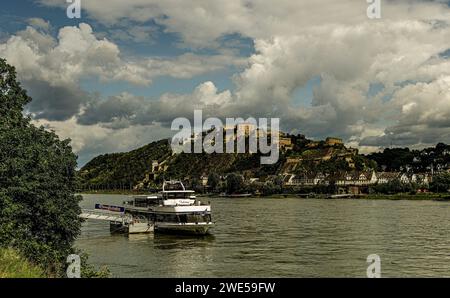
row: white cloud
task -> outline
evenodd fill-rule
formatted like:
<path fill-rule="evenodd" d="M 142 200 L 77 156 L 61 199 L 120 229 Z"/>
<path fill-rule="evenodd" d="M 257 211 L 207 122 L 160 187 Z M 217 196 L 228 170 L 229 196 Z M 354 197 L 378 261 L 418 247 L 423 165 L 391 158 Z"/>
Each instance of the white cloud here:
<path fill-rule="evenodd" d="M 112 80 L 115 76 L 120 76 L 132 83 L 141 84 L 148 84 L 151 79 L 141 76 L 136 76 L 134 71 L 138 66 L 121 59 L 119 50 L 117 46 L 105 39 L 99 41 L 93 34 L 92 29 L 88 24 L 82 23 L 77 27 L 65 27 L 60 29 L 57 40 L 46 33 L 40 32 L 31 27 L 14 35 L 5 43 L 0 45 L 0 55 L 16 67 L 21 79 L 40 79 L 50 82 L 55 85 L 76 83 L 83 77 L 94 74 L 104 80 Z"/>
<path fill-rule="evenodd" d="M 79 155 L 78 165 L 83 165 L 91 159 L 99 154 L 121 152 L 126 152 L 147 144 L 152 141 L 160 140 L 171 134 L 171 131 L 167 128 L 162 127 L 158 125 L 149 125 L 129 127 L 121 129 L 113 129 L 97 125 L 91 125 L 88 127 L 78 124 L 74 117 L 65 121 L 50 121 L 42 119 L 33 121 L 34 125 L 41 126 L 54 130 L 62 139 L 70 138 L 72 147 L 75 153 Z"/>
<path fill-rule="evenodd" d="M 438 1 L 403 0 L 382 2 L 382 20 L 369 20 L 366 15 L 367 2 L 362 0 L 322 0 L 300 1 L 280 0 L 275 2 L 267 0 L 218 1 L 204 0 L 191 1 L 123 0 L 97 1 L 83 1 L 83 7 L 90 17 L 108 26 L 125 19 L 142 24 L 150 20 L 164 26 L 165 32 L 174 32 L 180 37 L 184 46 L 195 48 L 216 48 L 221 44 L 220 38 L 234 33 L 254 40 L 256 53 L 248 59 L 248 68 L 234 76 L 235 90 L 218 92 L 213 83 L 202 84 L 191 94 L 167 94 L 151 105 L 152 109 L 145 114 L 135 114 L 131 121 L 158 119 L 163 122 L 180 115 L 191 114 L 193 109 L 200 106 L 220 116 L 279 116 L 285 129 L 296 129 L 314 137 L 322 137 L 330 134 L 342 136 L 355 144 L 361 143 L 365 149 L 389 143 L 393 140 L 402 145 L 450 141 L 448 117 L 448 95 L 449 60 L 439 54 L 450 48 L 450 10 L 446 3 Z M 106 78 L 123 80 L 122 73 L 135 82 L 142 78 L 152 80 L 143 73 L 150 69 L 158 75 L 170 74 L 177 78 L 184 78 L 203 70 L 213 71 L 233 61 L 241 66 L 246 62 L 239 59 L 229 59 L 230 54 L 207 58 L 211 65 L 191 53 L 169 60 L 127 61 L 120 72 L 106 72 Z M 316 77 L 321 77 L 321 84 L 315 88 L 311 107 L 297 107 L 291 103 L 294 91 Z M 20 49 L 30 57 L 19 62 L 34 70 L 35 51 Z M 90 72 L 99 71 L 116 56 L 113 51 Z M 367 93 L 372 83 L 381 84 L 385 88 L 373 97 Z M 61 5 L 58 0 L 40 0 L 47 5 Z"/>
<path fill-rule="evenodd" d="M 254 39 L 264 39 L 279 35 L 296 35 L 312 27 L 323 24 L 357 25 L 368 21 L 366 13 L 368 5 L 365 0 L 318 0 L 302 1 L 280 0 L 276 1 L 270 0 L 238 0 L 232 1 L 210 0 L 195 0 L 189 1 L 167 0 L 163 1 L 157 0 L 108 0 L 107 4 L 102 0 L 91 0 L 82 2 L 82 7 L 87 13 L 89 17 L 97 20 L 107 25 L 113 25 L 122 20 L 130 20 L 143 23 L 152 20 L 165 26 L 167 31 L 180 34 L 186 44 L 197 46 L 209 46 L 218 38 L 224 35 L 232 33 L 238 33 Z M 447 20 L 450 14 L 445 10 L 446 4 L 441 1 L 399 0 L 395 1 L 383 1 L 382 8 L 382 14 L 383 20 L 403 21 L 420 19 Z M 42 4 L 65 8 L 66 4 L 58 0 L 37 0 Z"/>
<path fill-rule="evenodd" d="M 450 96 L 448 92 L 450 89 L 450 76 L 446 75 L 438 78 L 428 83 L 422 82 L 413 85 L 409 85 L 396 92 L 392 100 L 388 105 L 389 109 L 399 112 L 393 117 L 394 123 L 388 126 L 382 134 L 367 137 L 362 140 L 363 144 L 375 146 L 377 144 L 387 146 L 391 144 L 400 146 L 404 145 L 427 146 L 434 144 L 440 141 L 445 142 L 450 142 Z"/>
<path fill-rule="evenodd" d="M 50 22 L 45 20 L 41 18 L 29 18 L 28 21 L 29 24 L 33 27 L 41 29 L 45 31 L 49 31 L 51 29 L 51 25 Z"/>
<path fill-rule="evenodd" d="M 0 45 L 0 56 L 5 58 L 16 67 L 20 76 L 25 79 L 38 78 L 57 84 L 66 84 L 76 82 L 88 76 L 95 76 L 104 81 L 124 81 L 139 85 L 149 85 L 154 77 L 163 76 L 171 76 L 175 78 L 190 78 L 202 74 L 223 69 L 233 65 L 239 66 L 244 64 L 245 60 L 238 58 L 230 51 L 215 55 L 197 55 L 188 53 L 174 58 L 145 57 L 135 58 L 124 58 L 117 45 L 107 39 L 97 39 L 94 34 L 90 25 L 82 23 L 77 27 L 64 27 L 59 30 L 58 38 L 56 39 L 46 33 L 40 32 L 33 27 L 29 27 L 13 36 L 5 43 Z"/>
<path fill-rule="evenodd" d="M 375 23 L 364 23 L 358 26 L 338 25 L 316 27 L 300 35 L 279 36 L 266 40 L 257 40 L 255 44 L 257 53 L 250 58 L 250 66 L 236 78 L 237 90 L 237 110 L 243 113 L 253 113 L 267 114 L 280 117 L 287 128 L 297 128 L 311 136 L 324 136 L 328 134 L 337 134 L 346 138 L 354 136 L 352 129 L 356 123 L 373 126 L 385 127 L 390 123 L 383 118 L 397 115 L 399 108 L 382 99 L 387 95 L 402 96 L 400 83 L 407 81 L 434 81 L 437 77 L 450 74 L 447 59 L 439 58 L 439 54 L 450 47 L 450 31 L 448 27 L 437 27 L 432 24 L 420 21 L 384 21 Z M 296 107 L 292 104 L 293 91 L 317 76 L 321 76 L 321 85 L 315 88 L 312 108 Z M 378 83 L 385 86 L 385 90 L 373 98 L 367 95 L 371 83 Z"/>
<path fill-rule="evenodd" d="M 20 79 L 36 99 L 30 107 L 32 112 L 39 117 L 47 117 L 51 120 L 57 120 L 66 119 L 78 113 L 80 107 L 92 97 L 79 87 L 81 79 L 96 78 L 104 82 L 119 81 L 139 85 L 149 85 L 155 77 L 166 76 L 177 78 L 188 79 L 199 75 L 224 69 L 233 65 L 238 66 L 245 64 L 245 59 L 236 57 L 233 52 L 227 51 L 214 55 L 197 55 L 189 53 L 175 57 L 168 58 L 152 57 L 123 57 L 118 46 L 106 38 L 98 39 L 94 34 L 91 26 L 83 22 L 77 27 L 64 27 L 60 29 L 56 39 L 47 32 L 38 30 L 30 26 L 12 36 L 4 43 L 0 44 L 0 56 L 16 67 Z M 34 19 L 32 23 L 37 23 L 42 28 L 42 20 Z M 54 105 L 59 108 L 50 113 L 41 109 L 54 109 Z M 64 106 L 68 107 L 65 111 Z"/>
<path fill-rule="evenodd" d="M 205 115 L 223 116 L 223 114 L 218 115 L 217 110 L 225 107 L 230 104 L 232 100 L 232 96 L 231 92 L 227 90 L 220 92 L 212 82 L 206 82 L 201 84 L 194 90 L 192 94 L 180 94 L 168 93 L 164 94 L 157 100 L 142 97 L 138 97 L 128 93 L 123 93 L 117 96 L 113 96 L 103 100 L 91 101 L 84 107 L 83 111 L 78 117 L 78 122 L 85 125 L 92 125 L 100 123 L 104 127 L 119 129 L 135 125 L 146 125 L 161 124 L 169 128 L 172 120 L 178 117 L 185 117 L 192 118 L 194 109 L 202 109 Z"/>

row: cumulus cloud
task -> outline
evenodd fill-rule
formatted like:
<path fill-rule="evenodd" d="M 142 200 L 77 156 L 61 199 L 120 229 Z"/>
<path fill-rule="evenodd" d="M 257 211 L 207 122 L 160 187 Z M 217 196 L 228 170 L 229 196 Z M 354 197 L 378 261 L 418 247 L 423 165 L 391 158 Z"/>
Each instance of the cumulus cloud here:
<path fill-rule="evenodd" d="M 85 108 L 83 112 L 78 118 L 78 123 L 85 125 L 101 124 L 101 126 L 116 129 L 120 129 L 131 126 L 138 125 L 162 125 L 169 128 L 174 118 L 185 117 L 192 119 L 194 109 L 202 109 L 206 116 L 221 116 L 217 114 L 217 108 L 223 108 L 233 99 L 230 91 L 219 92 L 215 85 L 211 82 L 205 82 L 197 87 L 192 94 L 179 94 L 167 93 L 155 100 L 149 98 L 133 96 L 132 94 L 124 93 L 117 96 L 112 96 L 104 100 L 94 101 L 90 102 Z"/>
<path fill-rule="evenodd" d="M 119 77 L 132 83 L 141 84 L 148 84 L 151 80 L 143 75 L 144 71 L 140 70 L 140 66 L 136 63 L 121 60 L 119 48 L 107 39 L 99 40 L 94 36 L 92 29 L 88 24 L 82 23 L 77 27 L 64 27 L 60 29 L 57 40 L 47 33 L 40 32 L 31 26 L 13 36 L 5 43 L 0 45 L 0 55 L 7 59 L 9 63 L 15 65 L 20 76 L 24 79 L 39 78 L 54 84 L 71 84 L 78 81 L 84 76 L 94 75 L 105 81 Z"/>
<path fill-rule="evenodd" d="M 450 35 L 450 9 L 444 1 L 399 0 L 382 2 L 382 20 L 369 20 L 366 15 L 367 2 L 351 0 L 277 1 L 262 0 L 220 1 L 201 0 L 191 1 L 123 0 L 97 1 L 83 1 L 83 8 L 90 18 L 113 28 L 117 22 L 128 21 L 145 27 L 150 20 L 163 27 L 164 33 L 175 33 L 186 49 L 230 47 L 223 38 L 233 34 L 251 39 L 254 43 L 255 53 L 247 59 L 235 57 L 233 53 L 225 51 L 213 56 L 202 56 L 189 53 L 173 58 L 124 58 L 115 44 L 105 39 L 96 39 L 88 24 L 60 29 L 59 38 L 53 40 L 44 33 L 31 31 L 17 34 L 0 47 L 0 54 L 11 56 L 25 77 L 41 79 L 54 85 L 67 83 L 70 79 L 93 75 L 105 80 L 122 80 L 139 84 L 149 84 L 154 76 L 170 76 L 174 78 L 187 78 L 233 65 L 247 66 L 233 76 L 234 89 L 218 91 L 213 81 L 202 83 L 190 94 L 165 94 L 158 98 L 137 97 L 132 94 L 122 94 L 99 100 L 79 101 L 83 111 L 73 120 L 79 123 L 119 131 L 140 125 L 167 125 L 175 118 L 181 116 L 190 117 L 196 108 L 203 109 L 205 115 L 224 117 L 279 117 L 284 130 L 298 131 L 313 137 L 323 137 L 331 134 L 343 137 L 351 144 L 370 150 L 380 146 L 429 144 L 441 141 L 450 142 L 449 104 L 448 91 Z M 320 83 L 314 87 L 311 106 L 296 106 L 293 102 L 294 92 L 318 76 Z M 59 0 L 38 0 L 45 5 L 66 7 Z M 376 93 L 371 95 L 370 88 L 375 84 L 383 87 Z M 26 58 L 14 60 L 16 51 Z M 86 52 L 89 58 L 75 56 Z M 54 70 L 54 77 L 47 70 Z M 51 61 L 66 61 L 59 64 Z"/>
<path fill-rule="evenodd" d="M 62 121 L 69 119 L 74 115 L 78 114 L 81 106 L 92 100 L 93 100 L 92 95 L 75 85 L 70 84 L 66 85 L 53 85 L 48 82 L 40 80 L 32 79 L 25 81 L 24 86 L 26 90 L 29 90 L 29 94 L 33 99 L 31 103 L 27 106 L 27 110 L 32 114 L 33 118 L 38 119 L 46 119 Z"/>
<path fill-rule="evenodd" d="M 78 113 L 83 105 L 87 104 L 95 96 L 82 90 L 79 85 L 82 79 L 96 78 L 103 82 L 119 81 L 139 85 L 149 85 L 155 77 L 164 76 L 186 79 L 199 75 L 220 70 L 233 65 L 243 65 L 245 60 L 234 56 L 234 53 L 225 51 L 219 54 L 202 56 L 188 53 L 176 57 L 164 58 L 156 57 L 124 58 L 117 45 L 105 38 L 99 39 L 95 36 L 90 25 L 82 23 L 77 27 L 64 27 L 60 29 L 57 38 L 42 30 L 37 30 L 45 26 L 42 19 L 34 19 L 29 22 L 38 25 L 38 29 L 30 26 L 12 36 L 4 43 L 0 45 L 0 57 L 6 58 L 8 62 L 16 67 L 19 77 L 34 98 L 33 103 L 29 106 L 30 112 L 40 118 L 46 118 L 50 120 L 68 119 Z"/>
<path fill-rule="evenodd" d="M 65 120 L 77 114 L 81 106 L 89 100 L 90 95 L 79 87 L 80 80 L 89 76 L 95 76 L 103 80 L 114 80 L 117 76 L 132 83 L 148 83 L 149 79 L 136 74 L 136 67 L 131 63 L 127 63 L 120 58 L 120 52 L 117 46 L 105 39 L 101 40 L 96 39 L 92 32 L 92 28 L 86 24 L 81 23 L 79 27 L 65 27 L 60 30 L 57 38 L 52 37 L 49 33 L 30 26 L 12 36 L 4 43 L 0 45 L 0 56 L 6 58 L 8 62 L 16 67 L 20 79 L 34 100 L 28 107 L 29 111 L 38 118 L 46 118 L 50 120 Z M 35 19 L 32 23 L 42 23 Z"/>
<path fill-rule="evenodd" d="M 120 129 L 113 129 L 97 125 L 90 125 L 87 132 L 86 126 L 80 125 L 74 117 L 64 121 L 51 121 L 44 119 L 34 120 L 33 123 L 38 126 L 43 126 L 54 131 L 62 138 L 70 138 L 72 147 L 75 153 L 79 156 L 78 163 L 81 166 L 93 158 L 100 154 L 131 151 L 136 148 L 147 144 L 151 141 L 166 138 L 171 135 L 171 131 L 167 128 L 162 127 L 158 125 L 150 125 L 129 127 Z"/>
<path fill-rule="evenodd" d="M 440 76 L 449 75 L 448 60 L 438 55 L 449 47 L 450 28 L 419 20 L 408 21 L 386 21 L 374 23 L 366 22 L 356 26 L 341 25 L 325 26 L 318 26 L 303 34 L 289 37 L 279 36 L 266 40 L 257 40 L 255 44 L 257 53 L 250 58 L 250 66 L 236 77 L 236 109 L 239 113 L 279 116 L 285 129 L 297 129 L 311 136 L 322 137 L 333 134 L 354 140 L 364 137 L 362 131 L 379 131 L 397 117 L 401 107 L 392 104 L 390 98 L 408 98 L 409 94 L 401 91 L 421 82 L 433 82 Z M 311 107 L 296 107 L 292 102 L 293 92 L 317 76 L 321 78 L 321 84 L 315 87 Z M 375 96 L 369 96 L 368 91 L 373 82 L 385 87 Z M 358 126 L 366 126 L 366 130 L 354 130 Z M 428 103 L 434 100 L 427 96 Z M 425 104 L 421 109 L 427 109 Z"/>
<path fill-rule="evenodd" d="M 113 25 L 122 20 L 130 20 L 143 23 L 151 20 L 164 26 L 168 32 L 173 32 L 179 34 L 185 43 L 194 46 L 206 47 L 210 46 L 220 37 L 227 34 L 238 33 L 254 39 L 264 39 L 279 35 L 295 35 L 308 28 L 321 24 L 329 24 L 354 25 L 367 21 L 366 11 L 368 4 L 363 0 L 325 0 L 303 1 L 278 0 L 275 5 L 273 0 L 238 0 L 234 1 L 206 0 L 181 1 L 175 0 L 130 0 L 126 1 L 118 0 L 109 0 L 107 5 L 101 0 L 92 0 L 83 2 L 83 8 L 90 17 L 108 25 Z M 396 1 L 383 1 L 383 20 L 393 20 L 430 19 L 444 20 L 448 19 L 448 13 L 443 8 L 447 7 L 445 1 L 398 0 Z M 58 0 L 37 0 L 42 4 L 50 6 L 57 6 L 65 8 L 65 4 Z"/>
<path fill-rule="evenodd" d="M 450 95 L 448 91 L 450 90 L 450 76 L 446 75 L 428 83 L 422 82 L 404 87 L 396 93 L 389 105 L 391 109 L 397 111 L 393 124 L 386 128 L 384 132 L 379 136 L 374 136 L 363 138 L 360 145 L 378 146 L 386 146 L 395 145 L 399 146 L 410 145 L 417 145 L 421 146 L 434 144 L 437 140 L 450 141 Z"/>

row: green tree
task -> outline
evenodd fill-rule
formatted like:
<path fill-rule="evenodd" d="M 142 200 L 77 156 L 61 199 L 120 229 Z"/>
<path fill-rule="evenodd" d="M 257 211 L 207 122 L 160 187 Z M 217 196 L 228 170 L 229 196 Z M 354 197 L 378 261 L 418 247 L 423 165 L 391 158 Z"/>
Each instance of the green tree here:
<path fill-rule="evenodd" d="M 409 183 L 402 183 L 399 179 L 395 179 L 387 183 L 379 184 L 373 187 L 372 190 L 373 191 L 377 193 L 387 194 L 406 193 L 408 192 L 413 193 L 417 190 L 417 185 Z"/>
<path fill-rule="evenodd" d="M 448 173 L 444 173 L 446 174 L 441 174 L 434 177 L 433 176 L 433 180 L 430 185 L 430 190 L 434 192 L 448 192 L 450 189 L 450 174 Z"/>
<path fill-rule="evenodd" d="M 284 180 L 282 176 L 277 176 L 274 181 L 274 185 L 279 191 L 279 193 L 282 193 L 283 191 Z"/>
<path fill-rule="evenodd" d="M 202 193 L 204 192 L 204 188 L 202 183 L 200 179 L 196 177 L 195 177 L 191 179 L 191 189 L 197 192 Z"/>
<path fill-rule="evenodd" d="M 217 173 L 213 172 L 209 174 L 208 179 L 208 184 L 210 187 L 212 192 L 218 191 L 217 190 L 220 183 L 220 177 Z"/>
<path fill-rule="evenodd" d="M 80 230 L 81 221 L 78 216 L 80 212 L 79 202 L 80 198 L 74 195 L 76 188 L 75 170 L 76 166 L 76 157 L 73 153 L 68 140 L 60 141 L 55 133 L 47 131 L 43 128 L 38 128 L 32 125 L 29 118 L 23 116 L 24 106 L 32 100 L 17 80 L 15 69 L 6 63 L 5 59 L 0 59 L 0 247 L 17 249 L 22 254 L 35 264 L 39 265 L 46 270 L 48 274 L 60 276 L 64 273 L 66 266 L 65 262 L 68 255 L 74 252 L 72 245 Z"/>
<path fill-rule="evenodd" d="M 232 194 L 240 192 L 243 188 L 244 186 L 244 182 L 242 176 L 233 173 L 228 175 L 226 180 L 227 184 L 227 192 L 228 194 Z"/>

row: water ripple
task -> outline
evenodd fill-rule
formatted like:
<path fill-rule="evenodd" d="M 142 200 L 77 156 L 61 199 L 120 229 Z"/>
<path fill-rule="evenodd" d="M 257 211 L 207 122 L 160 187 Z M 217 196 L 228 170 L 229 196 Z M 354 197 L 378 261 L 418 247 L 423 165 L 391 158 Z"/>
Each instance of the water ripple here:
<path fill-rule="evenodd" d="M 450 210 L 450 204 L 441 202 L 415 201 L 323 200 L 288 199 L 210 199 L 213 205 L 214 220 L 217 224 L 213 231 L 213 236 L 197 238 L 159 235 L 140 237 L 113 236 L 109 234 L 109 227 L 103 223 L 88 222 L 83 224 L 82 234 L 77 241 L 77 246 L 88 252 L 93 263 L 97 265 L 108 265 L 115 276 L 128 277 L 365 277 L 367 265 L 366 259 L 369 254 L 377 254 L 381 257 L 383 277 L 450 277 L 450 271 Z M 125 196 L 97 195 L 88 195 L 82 203 L 82 208 L 90 208 L 95 202 L 117 204 L 124 200 Z"/>

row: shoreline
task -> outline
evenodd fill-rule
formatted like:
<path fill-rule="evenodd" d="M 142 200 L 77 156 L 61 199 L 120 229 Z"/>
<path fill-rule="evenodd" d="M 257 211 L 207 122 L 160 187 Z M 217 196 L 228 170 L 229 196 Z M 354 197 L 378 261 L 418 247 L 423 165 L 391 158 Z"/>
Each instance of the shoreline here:
<path fill-rule="evenodd" d="M 429 200 L 438 201 L 450 201 L 450 193 L 437 193 L 415 194 L 404 194 L 401 193 L 397 194 L 372 194 L 356 195 L 348 197 L 337 198 L 330 198 L 329 195 L 321 194 L 314 194 L 308 197 L 298 194 L 277 194 L 265 196 L 252 196 L 247 198 L 262 199 L 281 199 L 288 198 L 311 199 L 336 200 L 359 200 L 404 200 L 431 201 Z M 140 191 L 103 191 L 99 192 L 93 191 L 85 191 L 76 193 L 79 195 L 93 195 L 97 194 L 102 195 L 137 195 L 148 194 L 148 192 Z M 202 197 L 230 199 L 240 199 L 242 198 L 223 197 L 219 197 L 218 194 L 201 194 L 196 196 L 202 199 Z"/>

